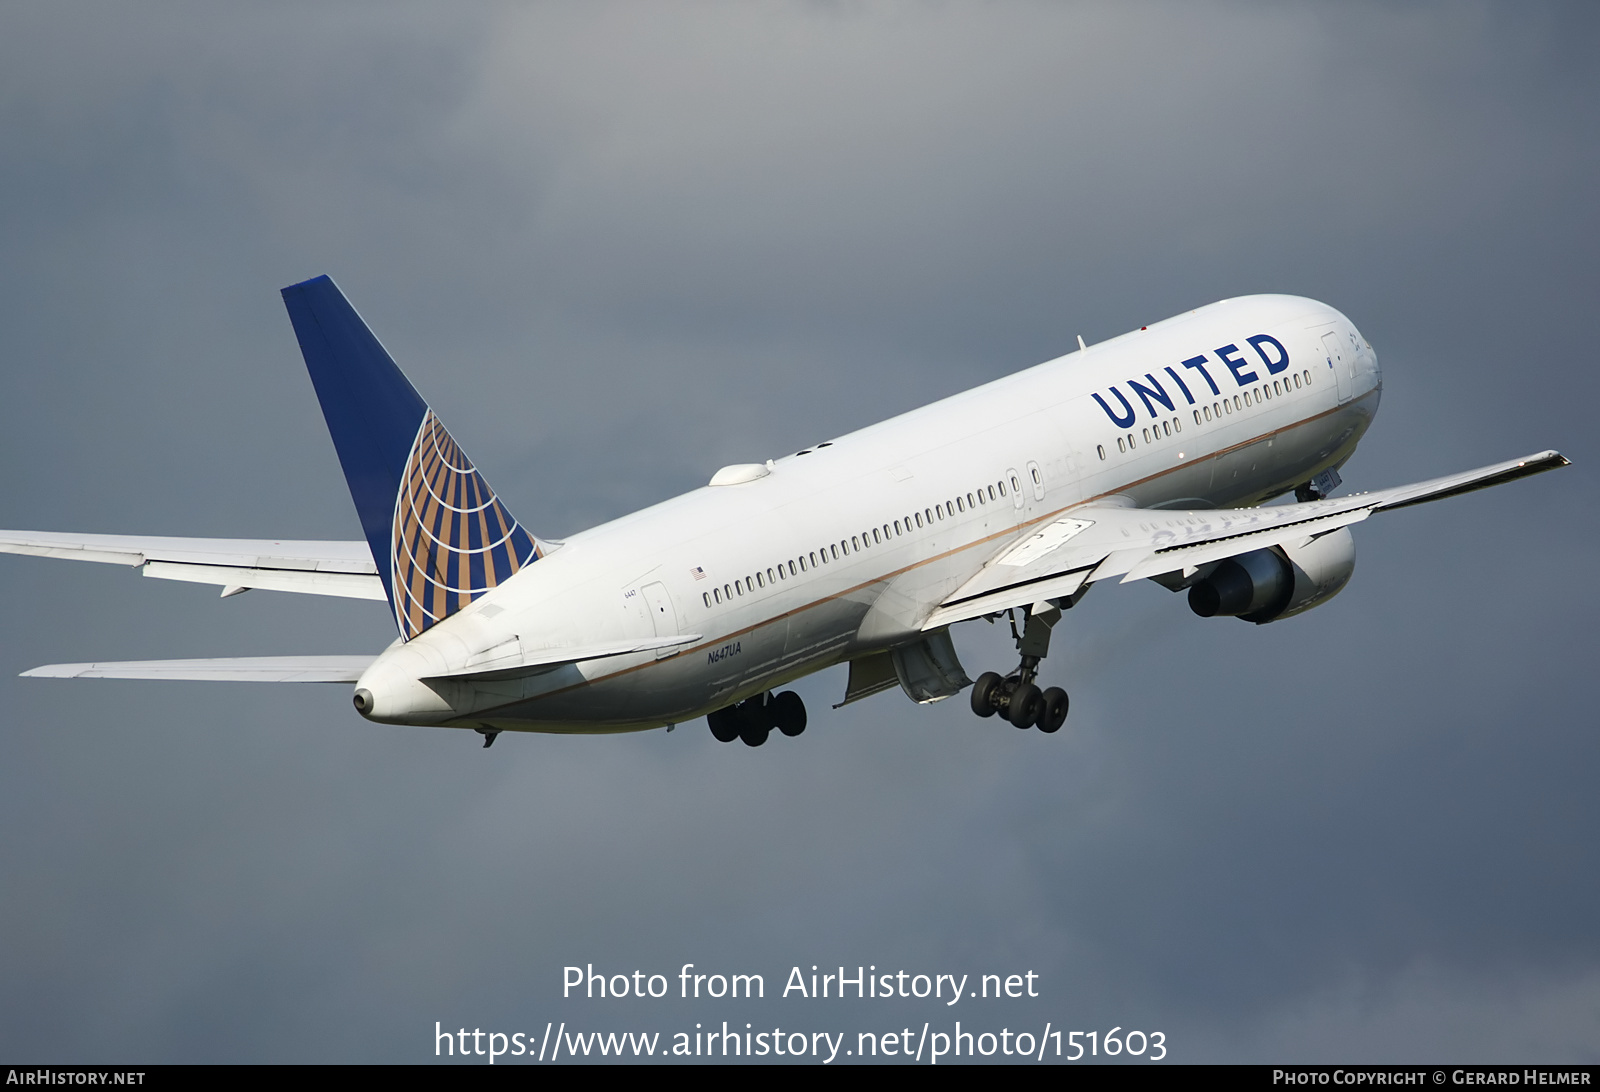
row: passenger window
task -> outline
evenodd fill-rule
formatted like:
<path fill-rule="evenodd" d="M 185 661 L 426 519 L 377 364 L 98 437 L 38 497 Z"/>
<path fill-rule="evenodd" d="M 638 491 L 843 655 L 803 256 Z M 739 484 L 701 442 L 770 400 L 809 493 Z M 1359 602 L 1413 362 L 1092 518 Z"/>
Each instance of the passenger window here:
<path fill-rule="evenodd" d="M 1117 442 L 1119 453 L 1125 453 L 1126 448 L 1124 438 L 1119 435 Z"/>
<path fill-rule="evenodd" d="M 1176 417 L 1172 419 L 1172 426 L 1174 431 L 1181 432 L 1181 419 Z"/>
<path fill-rule="evenodd" d="M 997 499 L 995 487 L 991 485 L 987 489 L 990 501 Z"/>
<path fill-rule="evenodd" d="M 736 580 L 734 583 L 735 590 L 738 595 L 742 597 L 745 592 L 745 588 L 743 584 L 740 580 Z"/>
<path fill-rule="evenodd" d="M 796 568 L 796 562 L 792 559 L 788 564 L 788 570 L 790 575 L 797 575 Z"/>
<path fill-rule="evenodd" d="M 858 552 L 861 548 L 860 544 L 860 540 L 858 536 L 852 536 L 852 545 Z"/>
<path fill-rule="evenodd" d="M 706 607 L 709 608 L 711 605 L 711 598 L 709 593 L 703 593 L 703 599 Z"/>
<path fill-rule="evenodd" d="M 1202 424 L 1201 411 L 1197 409 L 1193 411 L 1195 423 L 1197 426 Z"/>
<path fill-rule="evenodd" d="M 1149 428 L 1142 429 L 1144 439 L 1147 444 L 1152 443 Z"/>
<path fill-rule="evenodd" d="M 732 586 L 725 584 L 723 588 L 724 594 L 726 599 L 731 602 L 734 596 L 733 595 Z"/>
<path fill-rule="evenodd" d="M 957 512 L 965 512 L 962 501 L 962 498 L 958 496 L 955 503 Z"/>
<path fill-rule="evenodd" d="M 839 557 L 839 551 L 837 546 L 830 546 L 830 551 L 833 559 L 837 560 Z M 825 552 L 824 561 L 829 560 L 827 555 Z"/>
<path fill-rule="evenodd" d="M 1003 481 L 999 483 L 998 482 L 999 496 L 1003 498 L 1006 495 L 1005 484 Z"/>
<path fill-rule="evenodd" d="M 925 509 L 926 522 L 930 527 L 934 520 L 933 509 Z"/>
<path fill-rule="evenodd" d="M 975 507 L 975 502 L 972 494 L 968 493 L 966 496 L 967 509 L 971 509 Z"/>
<path fill-rule="evenodd" d="M 1105 461 L 1107 457 L 1105 449 L 1103 445 L 1097 445 L 1097 452 L 1100 460 Z"/>
<path fill-rule="evenodd" d="M 722 596 L 720 590 L 714 589 L 713 592 L 715 598 L 715 602 L 719 604 L 722 602 Z"/>
<path fill-rule="evenodd" d="M 1130 450 L 1136 448 L 1136 443 L 1134 435 L 1130 433 L 1127 437 L 1128 446 Z"/>

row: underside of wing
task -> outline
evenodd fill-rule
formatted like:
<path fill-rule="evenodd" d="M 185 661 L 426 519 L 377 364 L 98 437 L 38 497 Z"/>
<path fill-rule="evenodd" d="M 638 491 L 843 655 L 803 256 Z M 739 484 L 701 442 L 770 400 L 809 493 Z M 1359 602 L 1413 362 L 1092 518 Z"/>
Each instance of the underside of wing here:
<path fill-rule="evenodd" d="M 250 540 L 78 534 L 26 531 L 0 531 L 0 552 L 123 565 L 139 568 L 146 577 L 222 585 L 224 596 L 253 588 L 353 598 L 385 600 L 385 594 L 366 541 Z"/>
<path fill-rule="evenodd" d="M 1374 513 L 1450 497 L 1568 465 L 1568 460 L 1553 450 L 1398 488 L 1337 498 L 1255 508 L 1173 511 L 1088 504 L 1035 528 L 1030 535 L 1007 545 L 964 585 L 947 597 L 922 625 L 927 630 L 1045 600 L 1071 597 L 1089 584 L 1119 576 L 1122 582 L 1193 571 L 1199 566 L 1268 547 L 1301 544 L 1363 520 Z"/>
<path fill-rule="evenodd" d="M 321 683 L 354 683 L 376 657 L 367 654 L 308 656 L 223 658 L 57 664 L 41 666 L 22 673 L 23 677 L 128 679 Z"/>

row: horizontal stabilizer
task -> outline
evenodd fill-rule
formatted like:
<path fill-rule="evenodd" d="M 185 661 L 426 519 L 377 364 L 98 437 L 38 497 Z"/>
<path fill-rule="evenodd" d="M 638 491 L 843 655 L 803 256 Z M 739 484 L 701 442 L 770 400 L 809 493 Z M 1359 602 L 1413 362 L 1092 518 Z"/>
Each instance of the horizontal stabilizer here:
<path fill-rule="evenodd" d="M 924 631 L 1048 599 L 1070 595 L 1083 585 L 1117 577 L 1125 582 L 1188 569 L 1255 550 L 1298 543 L 1364 520 L 1373 514 L 1458 495 L 1568 465 L 1570 460 L 1554 450 L 1392 489 L 1300 503 L 1236 509 L 1158 510 L 1088 504 L 1034 529 L 1028 537 L 1008 543 L 983 569 L 945 599 L 921 626 Z"/>
<path fill-rule="evenodd" d="M 256 540 L 89 534 L 0 530 L 0 552 L 139 567 L 146 576 L 244 589 L 256 588 L 353 598 L 384 600 L 383 588 L 366 541 Z"/>
<path fill-rule="evenodd" d="M 288 656 L 109 662 L 44 665 L 22 673 L 23 677 L 133 679 L 321 683 L 354 683 L 376 657 L 364 655 Z"/>

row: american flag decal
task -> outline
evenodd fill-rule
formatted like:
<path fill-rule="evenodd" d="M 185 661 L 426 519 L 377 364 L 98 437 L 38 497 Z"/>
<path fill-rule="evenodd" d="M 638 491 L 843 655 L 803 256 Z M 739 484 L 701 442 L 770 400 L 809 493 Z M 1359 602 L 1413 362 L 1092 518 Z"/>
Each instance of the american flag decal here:
<path fill-rule="evenodd" d="M 409 640 L 470 603 L 540 556 L 536 542 L 506 509 L 431 410 L 426 411 L 416 436 L 399 487 L 392 526 L 391 582 L 396 620 L 403 639 Z"/>
<path fill-rule="evenodd" d="M 703 568 L 704 567 L 696 566 L 690 569 L 690 572 L 694 579 L 698 580 L 702 580 L 706 578 L 706 574 Z"/>

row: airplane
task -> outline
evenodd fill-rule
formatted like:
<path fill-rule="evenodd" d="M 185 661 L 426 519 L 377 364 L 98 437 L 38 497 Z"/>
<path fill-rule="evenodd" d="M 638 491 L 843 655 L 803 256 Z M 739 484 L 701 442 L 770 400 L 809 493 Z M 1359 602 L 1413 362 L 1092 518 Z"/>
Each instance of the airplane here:
<path fill-rule="evenodd" d="M 796 737 L 807 727 L 805 704 L 785 683 L 841 663 L 849 664 L 841 706 L 896 687 L 920 704 L 968 691 L 973 712 L 1053 734 L 1069 713 L 1065 689 L 1038 685 L 1052 630 L 1095 584 L 1149 579 L 1186 597 L 1195 614 L 1269 624 L 1323 605 L 1346 585 L 1354 570 L 1353 526 L 1369 517 L 1570 465 L 1554 450 L 1414 484 L 1335 498 L 1340 470 L 1374 419 L 1383 385 L 1374 349 L 1341 312 L 1308 298 L 1264 294 L 1220 301 L 1072 353 L 888 420 L 775 459 L 722 467 L 705 487 L 560 540 L 541 537 L 514 517 L 331 279 L 322 275 L 281 291 L 365 534 L 360 541 L 233 540 L 0 531 L 0 552 L 129 565 L 150 577 L 221 585 L 223 598 L 254 588 L 385 601 L 399 636 L 382 654 L 51 664 L 22 673 L 34 677 L 242 680 L 354 684 L 353 705 L 369 722 L 473 729 L 489 747 L 500 732 L 607 733 L 668 727 L 704 716 L 716 740 L 762 746 L 773 730 Z M 969 679 L 949 635 L 954 623 L 1008 617 L 1019 662 Z"/>

